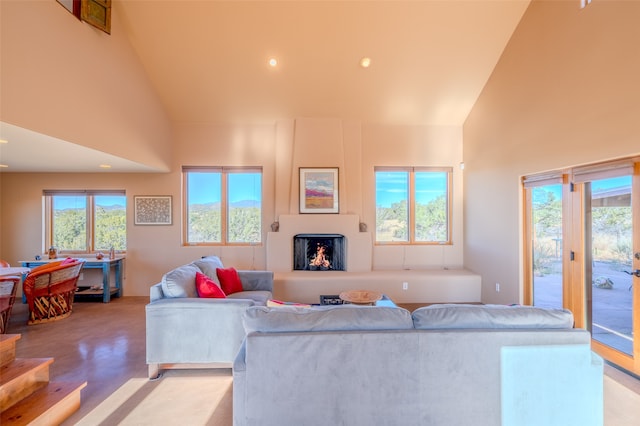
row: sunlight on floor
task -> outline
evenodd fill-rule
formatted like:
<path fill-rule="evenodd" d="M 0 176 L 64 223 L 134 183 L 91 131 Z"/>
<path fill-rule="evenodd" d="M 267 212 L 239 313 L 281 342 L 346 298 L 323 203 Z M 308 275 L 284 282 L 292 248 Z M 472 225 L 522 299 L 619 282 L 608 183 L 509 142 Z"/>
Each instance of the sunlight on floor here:
<path fill-rule="evenodd" d="M 606 375 L 604 377 L 604 410 L 605 426 L 611 426 L 636 425 L 640 416 L 640 394 L 630 392 L 621 384 Z"/>
<path fill-rule="evenodd" d="M 145 378 L 131 379 L 82 419 L 77 425 L 115 424 L 124 425 L 156 425 L 179 420 L 181 424 L 198 425 L 212 424 L 218 410 L 227 411 L 231 409 L 230 405 L 232 378 L 229 372 L 200 375 L 194 371 L 166 372 L 160 380 L 150 381 Z M 225 399 L 224 407 L 219 407 Z M 229 413 L 224 416 L 230 418 Z"/>

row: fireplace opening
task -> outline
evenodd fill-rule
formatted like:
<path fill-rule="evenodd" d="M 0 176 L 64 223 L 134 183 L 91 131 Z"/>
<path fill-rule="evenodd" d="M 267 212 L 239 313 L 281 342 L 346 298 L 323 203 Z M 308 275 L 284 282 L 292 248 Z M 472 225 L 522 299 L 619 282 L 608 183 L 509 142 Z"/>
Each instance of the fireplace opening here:
<path fill-rule="evenodd" d="M 345 236 L 338 234 L 298 234 L 294 236 L 294 270 L 327 271 L 346 271 L 345 259 L 346 255 Z"/>

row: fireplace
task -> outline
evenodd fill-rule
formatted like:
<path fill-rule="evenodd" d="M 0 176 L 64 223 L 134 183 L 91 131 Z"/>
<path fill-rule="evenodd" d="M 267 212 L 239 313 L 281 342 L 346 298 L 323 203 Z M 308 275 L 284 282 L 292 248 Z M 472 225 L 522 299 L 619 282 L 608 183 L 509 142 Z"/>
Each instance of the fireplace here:
<path fill-rule="evenodd" d="M 346 271 L 346 245 L 344 235 L 336 234 L 296 234 L 293 239 L 293 256 L 294 270 L 325 271 Z"/>

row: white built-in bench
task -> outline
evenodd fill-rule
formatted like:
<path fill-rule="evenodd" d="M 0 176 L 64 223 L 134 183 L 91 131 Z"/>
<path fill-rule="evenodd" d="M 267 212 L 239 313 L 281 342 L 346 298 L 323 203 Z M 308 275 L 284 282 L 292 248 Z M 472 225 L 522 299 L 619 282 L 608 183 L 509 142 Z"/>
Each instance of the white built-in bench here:
<path fill-rule="evenodd" d="M 331 271 L 306 271 L 274 272 L 274 299 L 304 303 L 319 303 L 319 295 L 337 295 L 344 291 L 362 289 L 378 291 L 385 294 L 396 303 L 479 303 L 481 298 L 481 279 L 479 275 L 463 269 L 435 269 L 431 270 L 392 270 L 361 272 Z"/>

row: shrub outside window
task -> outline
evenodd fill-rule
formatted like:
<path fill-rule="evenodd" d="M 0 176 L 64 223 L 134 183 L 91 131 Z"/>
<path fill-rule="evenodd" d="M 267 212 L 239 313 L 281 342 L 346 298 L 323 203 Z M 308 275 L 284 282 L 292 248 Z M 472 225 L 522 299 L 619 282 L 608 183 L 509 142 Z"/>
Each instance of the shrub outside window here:
<path fill-rule="evenodd" d="M 185 201 L 184 206 L 186 220 L 184 226 L 185 245 L 214 245 L 219 244 L 240 245 L 261 243 L 262 224 L 262 169 L 255 167 L 190 167 L 184 166 L 183 173 Z"/>
<path fill-rule="evenodd" d="M 451 244 L 450 217 L 450 201 L 452 168 L 418 167 L 375 167 L 376 202 L 376 243 L 385 244 L 391 243 L 404 244 Z"/>

